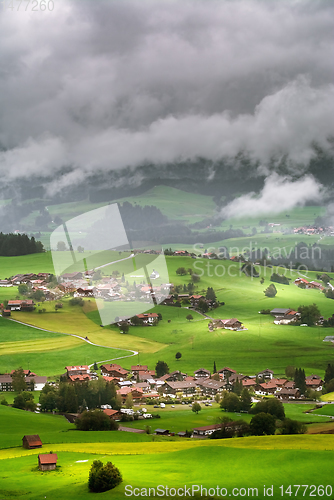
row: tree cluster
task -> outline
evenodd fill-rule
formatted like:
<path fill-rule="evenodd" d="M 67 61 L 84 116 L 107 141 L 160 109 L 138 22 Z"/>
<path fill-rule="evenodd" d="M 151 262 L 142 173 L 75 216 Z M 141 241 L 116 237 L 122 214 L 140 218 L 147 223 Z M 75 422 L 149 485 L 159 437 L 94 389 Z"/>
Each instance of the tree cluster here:
<path fill-rule="evenodd" d="M 3 234 L 1 231 L 0 236 L 0 256 L 17 256 L 44 252 L 44 247 L 40 241 L 36 241 L 34 237 L 29 238 L 26 234 Z"/>
<path fill-rule="evenodd" d="M 13 407 L 16 408 L 24 410 L 35 411 L 37 407 L 36 403 L 34 401 L 34 395 L 32 392 L 28 391 L 23 391 L 18 394 L 14 399 L 13 403 Z"/>
<path fill-rule="evenodd" d="M 61 412 L 68 413 L 76 413 L 81 412 L 87 409 L 93 409 L 105 404 L 111 405 L 113 409 L 120 409 L 121 403 L 117 395 L 115 386 L 112 382 L 108 382 L 102 379 L 98 379 L 77 384 L 73 384 L 65 382 L 61 382 L 58 388 L 46 384 L 41 392 L 39 401 L 41 405 L 40 409 L 45 412 L 57 409 Z"/>
<path fill-rule="evenodd" d="M 78 430 L 87 431 L 101 431 L 118 430 L 118 423 L 114 420 L 108 417 L 103 411 L 99 410 L 95 410 L 89 411 L 85 410 L 75 421 L 75 425 Z"/>
<path fill-rule="evenodd" d="M 302 324 L 306 324 L 309 326 L 311 326 L 318 322 L 320 318 L 321 314 L 319 309 L 317 305 L 313 303 L 314 304 L 312 304 L 308 306 L 299 306 L 298 311 L 300 314 L 300 321 Z"/>
<path fill-rule="evenodd" d="M 269 414 L 277 419 L 282 420 L 285 418 L 285 413 L 283 404 L 279 400 L 275 398 L 271 398 L 269 399 L 263 400 L 257 403 L 250 409 L 249 413 L 253 414 L 257 414 L 262 413 Z"/>
<path fill-rule="evenodd" d="M 224 392 L 220 405 L 221 408 L 228 412 L 238 412 L 240 411 L 249 412 L 251 405 L 251 397 L 247 389 L 248 388 L 243 388 L 240 397 L 234 392 Z"/>

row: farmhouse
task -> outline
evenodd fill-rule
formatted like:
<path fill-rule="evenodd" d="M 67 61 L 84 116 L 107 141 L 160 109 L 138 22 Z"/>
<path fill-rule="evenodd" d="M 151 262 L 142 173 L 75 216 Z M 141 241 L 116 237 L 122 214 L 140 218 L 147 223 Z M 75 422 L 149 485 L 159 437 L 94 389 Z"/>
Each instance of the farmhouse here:
<path fill-rule="evenodd" d="M 285 399 L 283 400 L 291 399 L 295 399 L 299 397 L 300 395 L 300 393 L 298 389 L 290 389 L 284 388 L 282 389 L 276 393 L 276 396 L 280 399 Z"/>
<path fill-rule="evenodd" d="M 157 313 L 145 313 L 143 314 L 137 314 L 136 317 L 143 321 L 143 325 L 151 325 L 159 320 L 159 317 Z"/>
<path fill-rule="evenodd" d="M 35 374 L 25 375 L 25 381 L 27 385 L 26 389 L 27 391 L 32 390 L 32 384 L 33 386 L 33 390 L 42 390 L 45 385 L 47 381 L 47 376 L 36 376 Z M 13 391 L 12 384 L 12 374 L 6 374 L 4 375 L 0 375 L 0 391 Z M 24 371 L 27 372 L 27 370 Z"/>
<path fill-rule="evenodd" d="M 50 453 L 48 454 L 39 454 L 38 457 L 39 469 L 42 471 L 53 470 L 57 469 L 56 468 L 58 458 L 56 454 Z"/>
<path fill-rule="evenodd" d="M 193 433 L 194 437 L 197 436 L 206 436 L 211 435 L 214 431 L 219 430 L 221 429 L 222 425 L 223 424 L 213 424 L 209 425 L 201 427 L 193 428 Z"/>
<path fill-rule="evenodd" d="M 35 304 L 33 300 L 31 299 L 23 300 L 19 300 L 15 299 L 17 300 L 9 300 L 8 303 L 8 309 L 12 311 L 17 311 L 26 310 L 24 311 L 30 310 L 30 311 L 34 309 L 35 308 Z"/>
<path fill-rule="evenodd" d="M 22 446 L 27 449 L 33 449 L 42 447 L 42 442 L 39 436 L 40 435 L 25 435 L 22 439 Z"/>
<path fill-rule="evenodd" d="M 305 380 L 307 388 L 318 391 L 321 391 L 322 389 L 323 382 L 319 376 L 315 375 L 307 376 Z"/>
<path fill-rule="evenodd" d="M 208 324 L 210 330 L 217 328 L 224 328 L 234 330 L 238 330 L 243 328 L 242 326 L 242 322 L 241 322 L 236 318 L 231 318 L 229 319 L 214 319 Z"/>
<path fill-rule="evenodd" d="M 156 428 L 154 432 L 158 435 L 169 435 L 169 433 L 170 433 L 168 429 L 162 429 L 158 428 L 157 430 Z"/>
<path fill-rule="evenodd" d="M 83 365 L 79 366 L 66 366 L 65 368 L 67 372 L 67 376 L 69 377 L 72 375 L 81 375 L 88 374 L 89 372 L 89 367 L 86 365 Z"/>

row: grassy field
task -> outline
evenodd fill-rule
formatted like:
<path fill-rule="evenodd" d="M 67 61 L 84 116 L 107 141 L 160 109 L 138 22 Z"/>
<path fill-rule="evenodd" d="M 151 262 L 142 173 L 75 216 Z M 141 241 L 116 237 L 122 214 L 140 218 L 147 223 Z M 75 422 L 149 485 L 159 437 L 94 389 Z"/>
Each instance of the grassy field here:
<path fill-rule="evenodd" d="M 32 500 L 43 498 L 51 498 L 55 500 L 104 498 L 124 499 L 126 485 L 141 488 L 156 487 L 162 485 L 177 488 L 194 485 L 200 485 L 207 488 L 219 486 L 227 489 L 227 495 L 231 494 L 233 488 L 257 488 L 259 498 L 263 498 L 263 485 L 272 486 L 273 492 L 272 499 L 281 498 L 279 486 L 283 485 L 285 490 L 289 484 L 333 485 L 328 469 L 328 464 L 333 452 L 334 442 L 333 437 L 324 436 L 298 436 L 293 438 L 289 437 L 265 438 L 242 438 L 212 442 L 154 443 L 134 443 L 130 445 L 112 443 L 73 445 L 50 445 L 43 448 L 44 453 L 51 451 L 58 454 L 58 464 L 56 472 L 41 473 L 37 468 L 37 450 L 28 454 L 21 450 L 21 455 L 11 458 L 6 449 L 0 453 L 2 477 L 0 493 L 10 500 L 14 498 L 28 498 Z M 110 460 L 121 470 L 124 482 L 111 492 L 103 494 L 88 493 L 87 486 L 88 473 L 92 460 L 100 459 L 105 462 Z M 308 474 L 312 468 L 312 479 Z M 301 493 L 297 498 L 303 498 Z"/>

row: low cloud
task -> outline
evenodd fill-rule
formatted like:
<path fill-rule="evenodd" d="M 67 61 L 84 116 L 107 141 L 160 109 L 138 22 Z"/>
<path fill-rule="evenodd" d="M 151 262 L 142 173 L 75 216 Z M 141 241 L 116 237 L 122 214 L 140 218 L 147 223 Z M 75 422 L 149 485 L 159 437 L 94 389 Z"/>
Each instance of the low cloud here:
<path fill-rule="evenodd" d="M 263 188 L 258 196 L 253 192 L 235 199 L 221 210 L 221 215 L 227 218 L 232 217 L 240 218 L 246 216 L 254 216 L 266 214 L 275 214 L 292 209 L 298 206 L 304 206 L 307 202 L 312 201 L 319 202 L 323 197 L 325 192 L 325 188 L 311 176 L 307 175 L 297 180 L 292 180 L 286 177 L 283 177 L 276 174 L 271 174 L 266 180 Z"/>
<path fill-rule="evenodd" d="M 0 51 L 0 173 L 4 183 L 29 175 L 55 179 L 49 193 L 83 181 L 93 174 L 137 166 L 148 160 L 158 165 L 200 157 L 212 160 L 235 156 L 241 149 L 264 164 L 273 156 L 280 159 L 283 155 L 305 167 L 312 154 L 312 140 L 326 147 L 328 136 L 333 132 L 333 114 L 334 90 L 331 63 L 334 45 L 333 32 L 334 2 L 275 0 L 196 1 L 142 0 L 83 2 L 63 0 L 51 11 L 28 13 L 22 5 L 15 14 L 6 8 L 0 14 L 1 46 Z"/>

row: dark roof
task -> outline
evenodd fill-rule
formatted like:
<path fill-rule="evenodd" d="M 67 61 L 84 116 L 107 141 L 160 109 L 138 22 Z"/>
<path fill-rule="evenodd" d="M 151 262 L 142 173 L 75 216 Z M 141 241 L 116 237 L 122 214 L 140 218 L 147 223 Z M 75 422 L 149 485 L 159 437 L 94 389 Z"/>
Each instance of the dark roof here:
<path fill-rule="evenodd" d="M 192 429 L 198 431 L 203 431 L 216 429 L 220 429 L 222 426 L 222 424 L 212 424 L 210 425 L 194 428 Z"/>
<path fill-rule="evenodd" d="M 288 308 L 275 308 L 270 311 L 270 314 L 274 315 L 277 314 L 286 314 L 291 310 Z"/>
<path fill-rule="evenodd" d="M 192 380 L 193 381 L 184 381 L 168 382 L 164 382 L 173 389 L 185 389 L 191 387 L 196 387 L 196 383 Z"/>
<path fill-rule="evenodd" d="M 39 454 L 38 457 L 40 464 L 46 465 L 47 464 L 54 464 L 56 463 L 58 459 L 57 454 L 51 453 L 47 454 Z"/>
<path fill-rule="evenodd" d="M 27 441 L 30 446 L 41 446 L 42 444 L 42 442 L 39 436 L 40 435 L 25 435 L 22 439 Z"/>

